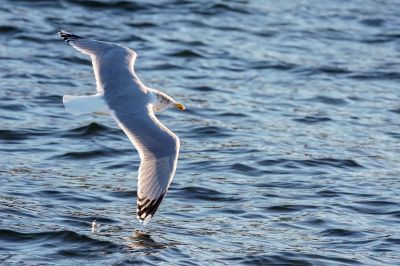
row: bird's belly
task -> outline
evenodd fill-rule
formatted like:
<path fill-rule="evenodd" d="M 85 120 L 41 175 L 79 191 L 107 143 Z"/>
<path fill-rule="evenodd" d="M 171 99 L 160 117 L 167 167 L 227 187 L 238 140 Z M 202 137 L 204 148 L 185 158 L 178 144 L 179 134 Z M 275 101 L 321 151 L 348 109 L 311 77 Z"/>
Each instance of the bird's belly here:
<path fill-rule="evenodd" d="M 108 93 L 105 89 L 104 98 L 110 110 L 117 114 L 122 114 L 133 115 L 137 113 L 141 113 L 146 112 L 147 109 L 148 99 L 147 95 L 143 93 L 129 90 L 122 94 L 120 93 L 117 94 L 113 93 Z"/>

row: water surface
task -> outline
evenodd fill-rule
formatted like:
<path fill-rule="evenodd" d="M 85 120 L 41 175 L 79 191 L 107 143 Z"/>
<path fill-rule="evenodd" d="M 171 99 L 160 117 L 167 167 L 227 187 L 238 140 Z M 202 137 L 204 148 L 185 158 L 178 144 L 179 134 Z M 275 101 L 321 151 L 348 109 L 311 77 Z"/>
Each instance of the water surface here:
<path fill-rule="evenodd" d="M 400 7 L 396 1 L 256 1 L 103 1 L 99 0 L 25 1 L 1 0 L 0 9 L 0 265 L 137 265 L 395 265 L 400 263 L 399 127 L 400 111 L 399 97 Z M 58 39 L 57 32 L 61 28 L 81 35 L 123 44 L 136 50 L 139 55 L 136 64 L 137 73 L 146 85 L 164 91 L 186 105 L 187 112 L 167 110 L 158 117 L 181 138 L 181 152 L 176 176 L 166 198 L 151 223 L 144 228 L 136 221 L 136 187 L 139 158 L 129 141 L 109 117 L 89 115 L 74 117 L 64 111 L 61 100 L 63 94 L 80 95 L 94 93 L 95 84 L 89 59 Z M 95 219 L 99 226 L 96 232 L 91 232 L 91 224 Z"/>

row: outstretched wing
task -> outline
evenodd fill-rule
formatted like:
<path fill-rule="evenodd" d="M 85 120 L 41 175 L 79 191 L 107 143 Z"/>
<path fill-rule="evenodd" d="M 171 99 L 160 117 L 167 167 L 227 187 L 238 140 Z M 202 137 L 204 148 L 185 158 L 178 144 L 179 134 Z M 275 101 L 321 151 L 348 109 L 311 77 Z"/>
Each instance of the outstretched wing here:
<path fill-rule="evenodd" d="M 145 224 L 147 224 L 156 212 L 168 189 L 175 173 L 179 151 L 180 143 L 178 137 L 160 122 L 155 116 L 149 106 L 146 113 L 131 115 L 128 110 L 115 110 L 113 116 L 138 151 L 141 159 L 139 170 L 137 198 L 137 218 Z"/>
<path fill-rule="evenodd" d="M 90 56 L 91 58 L 95 76 L 96 79 L 97 91 L 102 92 L 105 81 L 103 77 L 107 77 L 107 74 L 112 72 L 113 69 L 124 68 L 128 67 L 134 76 L 134 63 L 137 55 L 134 51 L 126 47 L 111 43 L 99 41 L 82 37 L 65 31 L 61 30 L 58 35 L 62 38 L 74 48 L 79 51 Z"/>

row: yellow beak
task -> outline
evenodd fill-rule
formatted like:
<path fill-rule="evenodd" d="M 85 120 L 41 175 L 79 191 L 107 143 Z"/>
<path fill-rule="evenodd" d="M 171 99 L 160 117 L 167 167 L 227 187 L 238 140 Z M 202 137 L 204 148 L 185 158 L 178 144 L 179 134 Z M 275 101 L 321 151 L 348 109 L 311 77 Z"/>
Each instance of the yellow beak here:
<path fill-rule="evenodd" d="M 183 104 L 179 103 L 175 103 L 175 107 L 183 111 L 184 109 L 185 111 L 185 106 Z"/>

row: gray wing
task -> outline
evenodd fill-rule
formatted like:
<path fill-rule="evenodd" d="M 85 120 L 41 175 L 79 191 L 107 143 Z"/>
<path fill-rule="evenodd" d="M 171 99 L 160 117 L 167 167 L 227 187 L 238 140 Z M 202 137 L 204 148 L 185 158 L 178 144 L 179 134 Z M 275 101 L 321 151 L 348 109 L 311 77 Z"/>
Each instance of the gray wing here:
<path fill-rule="evenodd" d="M 155 116 L 149 106 L 146 113 L 132 115 L 126 110 L 115 110 L 113 116 L 138 151 L 141 159 L 139 170 L 137 198 L 137 218 L 145 224 L 149 222 L 154 215 L 161 203 L 169 187 L 175 173 L 179 151 L 180 143 L 178 137 L 160 122 Z"/>
<path fill-rule="evenodd" d="M 137 56 L 134 51 L 126 47 L 111 43 L 99 41 L 82 37 L 65 31 L 61 30 L 58 35 L 62 38 L 74 48 L 79 51 L 90 56 L 91 58 L 95 76 L 96 79 L 97 91 L 102 92 L 103 90 L 104 84 L 108 82 L 104 77 L 106 77 L 117 69 L 129 69 L 129 72 L 135 76 L 134 71 L 134 63 Z M 121 76 L 125 71 L 120 71 Z"/>

